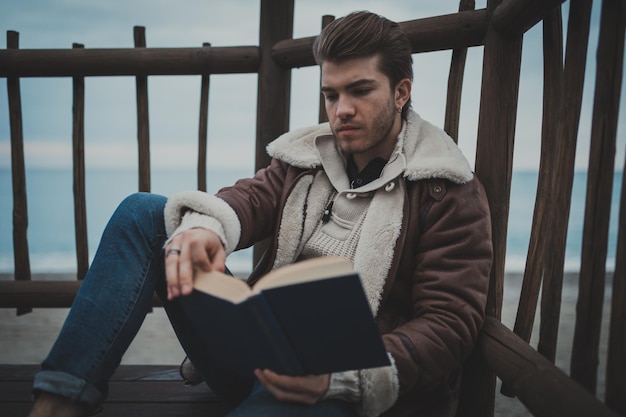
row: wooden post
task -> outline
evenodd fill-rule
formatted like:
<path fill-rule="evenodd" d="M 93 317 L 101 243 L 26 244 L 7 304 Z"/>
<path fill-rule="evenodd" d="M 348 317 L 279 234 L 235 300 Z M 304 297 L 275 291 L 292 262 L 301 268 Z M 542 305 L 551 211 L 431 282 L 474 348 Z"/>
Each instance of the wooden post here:
<path fill-rule="evenodd" d="M 84 135 L 85 93 L 84 77 L 73 77 L 73 104 L 72 108 L 73 122 L 73 130 L 72 134 L 73 142 L 73 183 L 74 203 L 75 237 L 77 264 L 77 279 L 83 279 L 89 267 L 86 202 L 85 178 Z M 75 43 L 72 48 L 83 48 L 83 45 Z"/>
<path fill-rule="evenodd" d="M 463 82 L 467 52 L 467 47 L 461 48 L 454 48 L 452 52 L 451 64 L 448 81 L 446 106 L 444 126 L 444 130 L 451 136 L 456 143 L 458 143 L 458 136 L 460 112 L 462 93 Z M 475 0 L 461 0 L 459 6 L 459 12 L 475 9 Z"/>
<path fill-rule="evenodd" d="M 528 343 L 531 337 L 543 275 L 544 259 L 548 247 L 545 235 L 551 224 L 552 207 L 551 202 L 555 160 L 558 156 L 554 150 L 558 139 L 556 134 L 559 116 L 559 106 L 561 94 L 563 69 L 563 38 L 561 9 L 557 8 L 554 12 L 543 21 L 543 41 L 544 75 L 543 108 L 541 142 L 541 153 L 537 188 L 531 233 L 519 303 L 514 327 L 514 331 L 520 338 Z M 544 298 L 553 295 L 544 294 Z M 560 290 L 558 294 L 560 299 Z"/>
<path fill-rule="evenodd" d="M 616 139 L 624 53 L 625 15 L 626 10 L 623 1 L 604 0 L 602 4 L 601 21 L 597 55 L 595 94 L 591 133 L 591 141 L 584 226 L 579 287 L 579 296 L 576 308 L 576 322 L 571 362 L 571 376 L 592 393 L 596 392 L 599 357 L 599 349 L 606 271 L 606 258 L 608 243 L 609 223 L 614 172 Z"/>
<path fill-rule="evenodd" d="M 522 35 L 511 38 L 501 35 L 490 22 L 485 39 L 482 84 L 476 158 L 476 174 L 484 184 L 491 210 L 494 253 L 486 311 L 487 315 L 500 319 L 502 303 L 509 205 L 516 118 L 518 99 L 522 46 Z M 495 375 L 488 367 L 482 358 L 475 353 L 467 364 L 460 401 L 459 415 L 476 417 L 493 415 L 495 400 Z M 500 4 L 500 0 L 489 0 L 488 9 L 491 13 Z"/>
<path fill-rule="evenodd" d="M 569 14 L 562 90 L 561 92 L 555 151 L 555 162 L 551 198 L 552 218 L 550 232 L 547 237 L 550 256 L 544 257 L 544 271 L 541 307 L 540 337 L 538 347 L 538 351 L 553 362 L 555 357 L 560 315 L 564 260 L 570 210 L 576 148 L 582 102 L 583 87 L 584 81 L 590 20 L 591 0 L 571 0 Z"/>
<path fill-rule="evenodd" d="M 9 115 L 11 142 L 11 154 L 13 201 L 13 239 L 14 261 L 14 275 L 16 280 L 30 280 L 31 276 L 28 239 L 27 240 L 28 216 L 25 165 L 24 153 L 20 82 L 19 77 L 7 77 L 7 88 L 9 107 Z M 7 49 L 19 49 L 19 33 L 14 31 L 7 31 Z M 17 308 L 17 314 L 21 315 L 30 312 L 31 308 Z"/>
<path fill-rule="evenodd" d="M 147 76 L 142 75 L 136 77 L 137 120 L 138 136 L 139 179 L 139 192 L 150 192 L 150 155 L 149 132 L 148 90 Z M 134 40 L 136 48 L 146 48 L 145 28 L 140 26 L 134 26 Z"/>
<path fill-rule="evenodd" d="M 209 95 L 210 77 L 209 73 L 201 75 L 201 91 L 200 104 L 199 125 L 198 148 L 198 159 L 197 172 L 198 190 L 205 191 L 207 190 L 207 152 L 208 130 Z M 204 43 L 202 47 L 211 48 L 211 43 Z"/>
<path fill-rule="evenodd" d="M 289 129 L 291 70 L 283 68 L 272 58 L 272 49 L 275 43 L 284 39 L 291 39 L 293 35 L 294 0 L 262 0 L 260 18 L 260 64 L 258 78 L 257 118 L 255 164 L 255 171 L 268 165 L 270 161 L 265 149 L 268 143 Z M 265 249 L 266 244 L 260 243 L 254 247 L 254 262 L 257 263 Z"/>
<path fill-rule="evenodd" d="M 328 118 L 325 107 L 325 101 L 324 97 L 320 91 L 319 98 L 319 108 L 318 119 L 319 123 L 327 122 Z M 324 15 L 322 19 L 322 30 L 336 18 L 331 15 Z M 320 87 L 321 85 L 321 68 L 320 70 Z"/>
<path fill-rule="evenodd" d="M 618 226 L 618 240 L 616 254 L 616 262 L 613 280 L 612 300 L 606 370 L 606 404 L 622 415 L 626 415 L 626 374 L 624 370 L 626 366 L 626 334 L 624 327 L 626 320 L 626 160 L 623 169 L 620 211 Z"/>

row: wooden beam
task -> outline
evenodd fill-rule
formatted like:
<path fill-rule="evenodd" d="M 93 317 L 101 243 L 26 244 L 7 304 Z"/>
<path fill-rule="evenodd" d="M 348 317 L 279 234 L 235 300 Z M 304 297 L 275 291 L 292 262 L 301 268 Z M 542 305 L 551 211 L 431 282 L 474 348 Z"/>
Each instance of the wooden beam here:
<path fill-rule="evenodd" d="M 399 24 L 407 34 L 412 45 L 412 52 L 417 53 L 468 47 L 482 45 L 488 24 L 488 14 L 485 9 L 481 9 L 403 22 Z M 316 36 L 296 39 L 285 39 L 278 42 L 273 46 L 272 53 L 274 60 L 285 68 L 295 68 L 315 65 L 312 50 L 312 46 Z"/>
<path fill-rule="evenodd" d="M 616 414 L 531 347 L 496 319 L 488 316 L 478 340 L 478 347 L 488 365 L 493 368 L 500 379 L 514 390 L 516 395 L 520 400 L 531 412 L 534 417 L 618 417 Z"/>
<path fill-rule="evenodd" d="M 67 308 L 71 307 L 73 301 L 82 282 L 78 280 L 56 281 L 0 281 L 0 308 Z M 156 295 L 153 298 L 153 306 L 161 306 L 161 302 Z"/>
<path fill-rule="evenodd" d="M 255 46 L 236 46 L 238 47 L 182 48 L 143 48 L 139 50 L 135 48 L 105 49 L 60 49 L 0 50 L 0 77 L 112 76 L 135 75 L 195 75 L 208 74 L 256 73 L 259 66 L 259 49 Z"/>
<path fill-rule="evenodd" d="M 504 0 L 495 10 L 492 17 L 492 22 L 494 26 L 501 34 L 511 37 L 523 35 L 528 30 L 547 16 L 565 0 Z"/>

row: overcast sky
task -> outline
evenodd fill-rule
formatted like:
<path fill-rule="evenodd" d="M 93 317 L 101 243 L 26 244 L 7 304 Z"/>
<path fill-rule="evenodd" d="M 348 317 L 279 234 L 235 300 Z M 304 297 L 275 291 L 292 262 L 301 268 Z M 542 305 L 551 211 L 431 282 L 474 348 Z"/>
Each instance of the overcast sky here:
<path fill-rule="evenodd" d="M 194 47 L 208 41 L 214 46 L 258 45 L 259 1 L 237 0 L 224 1 L 200 0 L 112 0 L 106 1 L 64 0 L 2 0 L 0 7 L 0 28 L 4 37 L 0 44 L 6 48 L 6 30 L 19 31 L 21 48 L 70 48 L 73 42 L 83 43 L 86 48 L 125 48 L 133 46 L 133 25 L 146 26 L 147 47 Z M 135 80 L 131 77 L 92 77 L 86 79 L 86 150 L 88 167 L 136 166 L 136 145 Z M 196 76 L 182 77 L 149 77 L 150 128 L 153 169 L 187 167 L 195 170 L 200 77 Z M 67 78 L 49 79 L 36 78 L 21 80 L 24 129 L 27 167 L 70 166 L 71 160 L 71 80 Z M 239 75 L 215 75 L 211 77 L 209 128 L 209 164 L 213 166 L 253 166 L 256 106 L 256 74 Z M 456 12 L 458 0 L 383 1 L 321 0 L 295 0 L 294 38 L 318 34 L 323 14 L 339 17 L 355 10 L 370 10 L 399 21 Z M 542 74 L 541 41 L 541 24 L 525 35 L 514 169 L 538 167 L 540 140 Z M 413 107 L 423 117 L 441 126 L 444 118 L 445 100 L 450 51 L 414 55 L 415 80 L 413 90 Z M 474 160 L 481 73 L 482 48 L 470 48 L 464 86 L 459 143 L 469 160 Z M 312 67 L 293 70 L 291 129 L 316 123 L 319 92 L 319 68 Z M 585 89 L 576 165 L 578 169 L 586 169 L 589 144 L 600 2 L 594 2 Z M 0 81 L 0 167 L 10 167 L 9 134 L 6 83 Z M 616 163 L 619 169 L 623 168 L 626 137 L 623 124 L 626 109 L 621 101 Z M 478 0 L 477 8 L 485 7 L 486 2 Z"/>

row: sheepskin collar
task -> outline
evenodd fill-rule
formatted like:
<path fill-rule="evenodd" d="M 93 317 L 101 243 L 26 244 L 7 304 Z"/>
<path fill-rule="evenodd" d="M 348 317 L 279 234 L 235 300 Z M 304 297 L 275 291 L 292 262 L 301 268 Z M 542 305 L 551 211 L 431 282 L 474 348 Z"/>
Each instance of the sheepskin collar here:
<path fill-rule="evenodd" d="M 454 142 L 443 130 L 422 119 L 417 113 L 410 111 L 399 135 L 395 152 L 402 153 L 407 162 L 403 172 L 404 177 L 412 181 L 431 178 L 440 178 L 449 180 L 455 183 L 466 183 L 474 177 L 468 161 Z M 320 156 L 315 146 L 315 138 L 324 135 L 332 135 L 328 122 L 318 125 L 294 130 L 286 133 L 270 143 L 267 147 L 268 154 L 272 157 L 282 160 L 294 166 L 307 169 L 321 166 Z"/>

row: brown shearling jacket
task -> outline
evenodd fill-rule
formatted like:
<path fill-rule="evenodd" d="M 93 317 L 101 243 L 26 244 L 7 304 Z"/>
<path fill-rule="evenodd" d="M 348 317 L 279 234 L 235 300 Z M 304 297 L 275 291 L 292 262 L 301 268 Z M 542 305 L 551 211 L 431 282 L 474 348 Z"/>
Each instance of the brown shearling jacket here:
<path fill-rule="evenodd" d="M 398 151 L 406 160 L 404 173 L 391 181 L 394 185 L 377 187 L 366 218 L 355 261 L 355 269 L 361 273 L 386 348 L 394 360 L 399 384 L 399 397 L 384 416 L 455 416 L 461 366 L 473 348 L 483 320 L 492 257 L 490 212 L 484 190 L 456 147 L 443 132 L 411 113 L 399 140 Z M 249 277 L 251 283 L 273 268 L 293 261 L 323 212 L 323 205 L 331 188 L 320 165 L 311 151 L 313 138 L 330 133 L 326 124 L 289 133 L 269 145 L 268 150 L 273 159 L 270 166 L 259 171 L 254 178 L 241 180 L 233 186 L 221 190 L 217 195 L 236 215 L 237 227 L 230 227 L 227 220 L 222 220 L 227 251 L 244 248 L 266 238 L 271 238 L 267 252 Z M 210 208 L 211 202 L 196 203 L 194 196 L 180 197 L 169 215 L 174 219 L 187 208 L 219 218 L 225 217 Z M 171 220 L 170 230 L 180 225 L 180 221 Z"/>

